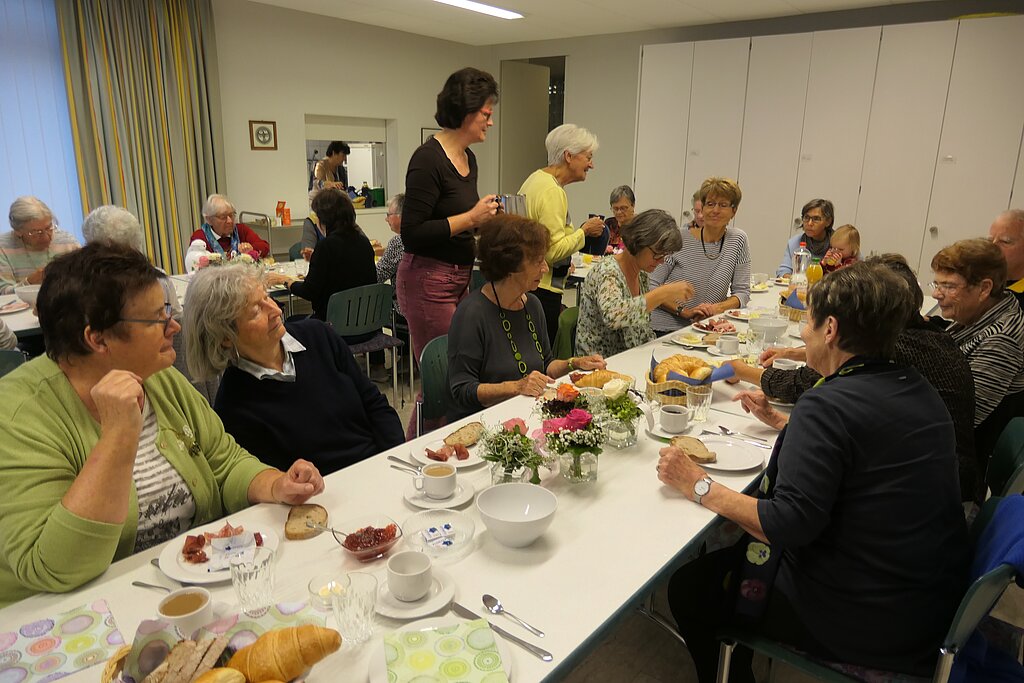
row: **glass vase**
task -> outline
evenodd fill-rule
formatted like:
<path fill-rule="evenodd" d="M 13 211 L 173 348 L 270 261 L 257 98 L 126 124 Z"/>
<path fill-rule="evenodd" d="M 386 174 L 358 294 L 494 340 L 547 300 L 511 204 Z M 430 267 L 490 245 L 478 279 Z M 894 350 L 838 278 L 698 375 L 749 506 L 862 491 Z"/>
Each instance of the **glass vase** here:
<path fill-rule="evenodd" d="M 639 417 L 633 420 L 625 421 L 612 417 L 604 423 L 604 429 L 607 436 L 607 444 L 612 447 L 618 449 L 624 449 L 637 444 L 637 434 L 639 423 Z"/>
<path fill-rule="evenodd" d="M 598 470 L 598 454 L 591 452 L 584 452 L 579 454 L 571 453 L 564 453 L 559 455 L 561 473 L 564 478 L 573 483 L 596 482 Z"/>
<path fill-rule="evenodd" d="M 528 482 L 532 475 L 531 470 L 525 467 L 518 467 L 508 471 L 501 463 L 494 463 L 491 467 L 491 480 L 493 485 L 508 483 L 513 483 Z"/>

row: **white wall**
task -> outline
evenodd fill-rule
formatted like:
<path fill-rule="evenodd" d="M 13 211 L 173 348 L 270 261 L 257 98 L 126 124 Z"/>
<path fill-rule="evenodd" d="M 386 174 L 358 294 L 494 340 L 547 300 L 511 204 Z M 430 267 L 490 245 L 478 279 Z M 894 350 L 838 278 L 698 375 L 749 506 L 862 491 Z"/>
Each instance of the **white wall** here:
<path fill-rule="evenodd" d="M 420 127 L 433 127 L 436 95 L 451 72 L 470 64 L 497 73 L 496 64 L 489 61 L 490 49 L 474 47 L 241 0 L 218 0 L 213 3 L 226 167 L 226 192 L 239 209 L 273 214 L 278 199 L 287 201 L 294 217 L 305 216 L 308 209 L 305 146 L 307 114 L 388 119 L 388 192 L 402 192 L 408 159 L 420 142 Z M 497 129 L 489 140 L 473 148 L 480 163 L 480 189 L 497 186 Z M 277 121 L 278 151 L 250 151 L 248 124 L 248 119 Z M 385 242 L 389 234 L 381 216 L 368 216 L 361 223 L 369 235 Z"/>

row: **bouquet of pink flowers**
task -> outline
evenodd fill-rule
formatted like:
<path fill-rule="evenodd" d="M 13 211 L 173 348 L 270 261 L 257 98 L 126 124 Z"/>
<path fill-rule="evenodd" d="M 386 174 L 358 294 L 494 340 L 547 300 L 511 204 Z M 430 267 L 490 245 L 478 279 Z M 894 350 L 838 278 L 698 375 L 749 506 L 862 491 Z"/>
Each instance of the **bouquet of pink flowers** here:
<path fill-rule="evenodd" d="M 531 471 L 531 483 L 540 483 L 538 468 L 544 461 L 537 451 L 534 442 L 528 435 L 528 429 L 525 421 L 519 418 L 513 418 L 503 423 L 500 428 L 486 432 L 481 439 L 482 447 L 482 459 L 494 463 L 502 469 L 506 476 L 510 477 L 518 470 L 526 469 Z"/>
<path fill-rule="evenodd" d="M 225 257 L 217 253 L 211 253 L 200 256 L 195 263 L 196 269 L 202 269 L 211 266 L 216 266 L 235 261 L 248 264 L 253 265 L 259 262 L 260 256 L 258 251 L 254 250 L 240 253 L 236 252 L 231 252 Z"/>
<path fill-rule="evenodd" d="M 564 417 L 545 420 L 542 428 L 548 449 L 556 453 L 577 455 L 587 452 L 601 454 L 601 446 L 605 440 L 604 430 L 595 422 L 592 414 L 586 410 L 577 408 L 572 410 Z"/>

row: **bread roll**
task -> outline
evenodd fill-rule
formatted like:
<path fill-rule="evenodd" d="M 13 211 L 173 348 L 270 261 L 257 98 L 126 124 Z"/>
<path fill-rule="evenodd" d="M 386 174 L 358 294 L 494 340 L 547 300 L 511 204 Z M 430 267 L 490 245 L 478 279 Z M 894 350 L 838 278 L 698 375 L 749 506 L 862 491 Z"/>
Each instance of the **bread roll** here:
<path fill-rule="evenodd" d="M 194 683 L 246 683 L 245 676 L 238 670 L 226 667 L 222 667 L 209 670 L 201 675 L 192 682 Z"/>
<path fill-rule="evenodd" d="M 320 534 L 321 530 L 307 526 L 307 520 L 326 527 L 328 520 L 328 511 L 323 507 L 316 504 L 295 505 L 290 509 L 285 527 L 285 535 L 288 540 L 303 540 L 311 538 Z"/>
<path fill-rule="evenodd" d="M 595 370 L 579 379 L 575 384 L 579 387 L 590 387 L 603 388 L 605 384 L 611 380 L 616 378 L 624 380 L 627 384 L 632 385 L 634 381 L 633 377 L 619 373 L 607 370 Z"/>
<path fill-rule="evenodd" d="M 453 446 L 460 445 L 464 446 L 468 448 L 476 444 L 481 437 L 484 431 L 484 425 L 479 422 L 472 422 L 462 427 L 444 439 L 445 445 Z"/>
<path fill-rule="evenodd" d="M 335 630 L 313 625 L 303 625 L 278 629 L 263 634 L 254 643 L 239 650 L 231 657 L 228 666 L 241 672 L 248 683 L 261 683 L 272 680 L 290 681 L 310 667 L 338 649 L 341 644 L 340 634 Z"/>
<path fill-rule="evenodd" d="M 678 448 L 693 461 L 699 464 L 712 463 L 716 462 L 717 456 L 715 452 L 709 451 L 705 445 L 697 438 L 688 436 L 677 436 L 672 438 L 670 442 L 671 446 Z"/>
<path fill-rule="evenodd" d="M 653 375 L 653 382 L 662 383 L 668 380 L 670 371 L 692 379 L 703 380 L 710 376 L 711 368 L 706 362 L 699 358 L 682 354 L 676 354 L 665 359 L 656 365 Z"/>

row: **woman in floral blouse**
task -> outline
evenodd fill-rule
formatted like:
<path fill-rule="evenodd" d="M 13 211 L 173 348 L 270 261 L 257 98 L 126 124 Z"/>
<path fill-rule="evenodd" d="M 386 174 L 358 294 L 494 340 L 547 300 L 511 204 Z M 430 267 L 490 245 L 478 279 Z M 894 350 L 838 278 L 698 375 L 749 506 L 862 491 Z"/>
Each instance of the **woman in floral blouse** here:
<path fill-rule="evenodd" d="M 604 259 L 591 270 L 582 289 L 576 346 L 577 355 L 601 354 L 604 358 L 653 340 L 655 336 L 650 324 L 650 312 L 661 305 L 685 301 L 693 296 L 693 287 L 686 280 L 669 283 L 651 290 L 649 286 L 649 273 L 662 263 L 667 255 L 681 249 L 682 241 L 677 222 L 664 210 L 651 209 L 643 212 L 622 228 L 622 237 L 625 248 L 621 253 Z"/>

